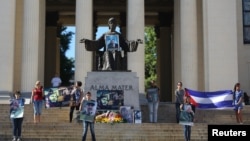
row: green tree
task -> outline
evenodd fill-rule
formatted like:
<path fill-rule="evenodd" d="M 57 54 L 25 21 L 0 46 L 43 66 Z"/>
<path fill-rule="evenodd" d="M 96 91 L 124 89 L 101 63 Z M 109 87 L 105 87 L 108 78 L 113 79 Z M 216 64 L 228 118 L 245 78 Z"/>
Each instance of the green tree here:
<path fill-rule="evenodd" d="M 74 74 L 74 64 L 75 60 L 73 58 L 69 58 L 66 56 L 66 52 L 69 48 L 70 47 L 69 45 L 71 42 L 72 36 L 74 33 L 70 31 L 66 31 L 67 27 L 61 26 L 59 26 L 58 29 L 58 36 L 60 39 L 60 76 L 62 80 L 62 85 L 64 86 L 68 86 L 70 85 L 70 81 L 68 80 L 72 79 L 72 78 Z"/>
<path fill-rule="evenodd" d="M 156 42 L 156 34 L 153 27 L 146 27 L 145 30 L 145 87 L 146 89 L 149 85 L 149 82 L 152 80 L 156 80 L 157 76 L 156 68 L 157 60 Z"/>

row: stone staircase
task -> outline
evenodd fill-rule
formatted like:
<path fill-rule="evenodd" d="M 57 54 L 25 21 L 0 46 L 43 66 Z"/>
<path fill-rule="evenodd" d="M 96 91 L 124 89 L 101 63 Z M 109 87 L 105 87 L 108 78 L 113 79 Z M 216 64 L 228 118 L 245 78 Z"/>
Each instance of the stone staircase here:
<path fill-rule="evenodd" d="M 142 114 L 143 114 L 142 124 L 121 123 L 117 124 L 107 124 L 95 123 L 95 130 L 97 141 L 158 141 L 184 141 L 183 133 L 183 129 L 181 125 L 175 123 L 175 113 L 174 104 L 170 103 L 160 103 L 158 114 L 159 116 L 159 123 L 148 123 L 147 105 L 141 105 Z M 37 124 L 33 124 L 33 112 L 32 105 L 25 105 L 25 115 L 23 125 L 22 137 L 24 141 L 81 141 L 82 131 L 82 124 L 76 123 L 78 122 L 69 123 L 68 117 L 69 111 L 69 107 L 56 108 L 44 109 L 42 114 L 41 123 Z M 207 141 L 207 124 L 236 124 L 235 120 L 234 111 L 230 110 L 196 110 L 196 120 L 195 124 L 192 128 L 192 133 L 191 137 L 192 141 Z M 10 141 L 12 136 L 11 132 L 12 126 L 9 117 L 9 104 L 0 104 L 0 141 Z M 244 124 L 250 124 L 250 106 L 244 106 Z M 87 141 L 91 141 L 90 131 L 88 131 Z"/>

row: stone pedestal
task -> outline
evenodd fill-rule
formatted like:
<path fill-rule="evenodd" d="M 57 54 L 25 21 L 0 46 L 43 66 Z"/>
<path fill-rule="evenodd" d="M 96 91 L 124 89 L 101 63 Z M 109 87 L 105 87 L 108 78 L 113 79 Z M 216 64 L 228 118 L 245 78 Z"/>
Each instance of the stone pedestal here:
<path fill-rule="evenodd" d="M 97 71 L 95 72 L 89 72 L 87 73 L 87 77 L 85 79 L 85 84 L 84 89 L 85 93 L 89 91 L 92 93 L 92 99 L 97 100 L 97 92 L 104 91 L 110 91 L 110 92 L 114 91 L 118 91 L 123 93 L 124 101 L 123 100 L 124 106 L 131 106 L 136 110 L 140 110 L 139 101 L 139 78 L 137 77 L 135 72 L 128 72 L 102 71 Z"/>

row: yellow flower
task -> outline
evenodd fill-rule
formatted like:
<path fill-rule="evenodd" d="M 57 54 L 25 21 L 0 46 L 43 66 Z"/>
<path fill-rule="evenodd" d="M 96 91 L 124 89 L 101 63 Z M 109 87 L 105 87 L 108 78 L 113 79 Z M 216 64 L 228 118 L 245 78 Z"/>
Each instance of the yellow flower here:
<path fill-rule="evenodd" d="M 124 122 L 123 118 L 122 117 L 119 113 L 111 112 L 108 114 L 101 114 L 96 116 L 96 122 L 99 123 L 112 123 L 110 124 L 116 123 L 120 123 Z"/>

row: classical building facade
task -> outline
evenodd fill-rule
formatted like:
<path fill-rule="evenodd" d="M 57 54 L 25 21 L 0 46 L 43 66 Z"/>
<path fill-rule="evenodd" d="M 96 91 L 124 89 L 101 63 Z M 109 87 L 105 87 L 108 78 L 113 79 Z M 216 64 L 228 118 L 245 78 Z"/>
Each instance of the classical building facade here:
<path fill-rule="evenodd" d="M 107 25 L 107 21 L 109 17 L 116 17 L 122 33 L 129 40 L 140 39 L 144 39 L 144 26 L 154 26 L 157 34 L 157 68 L 158 78 L 157 82 L 161 91 L 161 101 L 173 101 L 174 97 L 173 92 L 178 81 L 182 81 L 185 87 L 196 90 L 207 91 L 212 91 L 224 89 L 233 89 L 233 85 L 239 81 L 243 90 L 250 93 L 250 47 L 246 40 L 247 21 L 245 25 L 243 18 L 248 19 L 247 15 L 243 17 L 244 12 L 247 13 L 249 9 L 243 7 L 245 0 L 132 0 L 21 0 L 2 0 L 0 7 L 0 33 L 1 53 L 0 51 L 1 65 L 0 94 L 11 92 L 18 89 L 24 92 L 30 92 L 34 85 L 36 80 L 40 80 L 45 86 L 50 84 L 50 80 L 59 69 L 59 47 L 60 41 L 57 37 L 57 27 L 59 23 L 65 26 L 72 25 L 76 27 L 75 54 L 75 79 L 84 82 L 87 72 L 93 71 L 93 53 L 86 51 L 83 44 L 78 42 L 81 38 L 94 39 L 96 31 L 98 26 Z M 144 93 L 144 72 L 144 44 L 140 44 L 137 51 L 128 54 L 128 70 L 136 72 L 139 79 L 139 89 L 140 93 Z"/>

